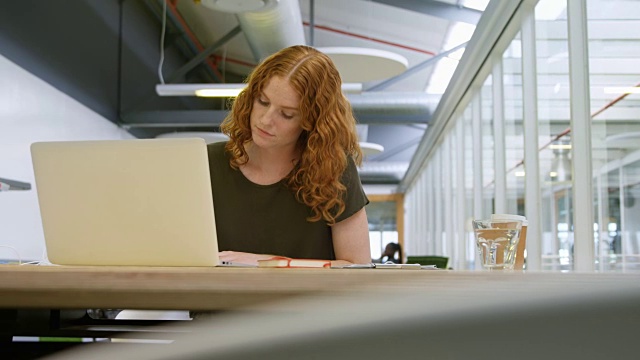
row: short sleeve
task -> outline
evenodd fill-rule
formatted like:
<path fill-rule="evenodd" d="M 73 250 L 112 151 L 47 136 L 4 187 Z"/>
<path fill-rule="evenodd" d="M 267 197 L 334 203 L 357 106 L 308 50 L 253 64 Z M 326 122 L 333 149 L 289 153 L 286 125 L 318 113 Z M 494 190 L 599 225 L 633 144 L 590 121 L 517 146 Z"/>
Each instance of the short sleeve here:
<path fill-rule="evenodd" d="M 346 186 L 346 192 L 344 195 L 345 207 L 345 211 L 337 217 L 336 222 L 339 222 L 348 218 L 360 210 L 370 202 L 365 193 L 354 161 L 349 155 L 346 169 L 342 176 L 341 181 Z"/>

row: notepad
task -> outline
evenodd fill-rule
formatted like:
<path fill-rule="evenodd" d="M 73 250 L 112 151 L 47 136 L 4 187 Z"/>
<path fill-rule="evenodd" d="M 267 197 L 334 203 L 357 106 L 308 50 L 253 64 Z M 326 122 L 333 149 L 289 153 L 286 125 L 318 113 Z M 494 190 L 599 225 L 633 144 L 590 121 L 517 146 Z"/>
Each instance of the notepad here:
<path fill-rule="evenodd" d="M 263 260 L 258 260 L 258 267 L 263 268 L 331 268 L 331 261 L 327 260 L 309 259 L 300 259 L 284 257 L 278 256 Z"/>
<path fill-rule="evenodd" d="M 385 263 L 381 264 L 375 264 L 375 268 L 378 269 L 408 269 L 419 270 L 422 268 L 420 264 L 404 264 L 388 263 Z"/>

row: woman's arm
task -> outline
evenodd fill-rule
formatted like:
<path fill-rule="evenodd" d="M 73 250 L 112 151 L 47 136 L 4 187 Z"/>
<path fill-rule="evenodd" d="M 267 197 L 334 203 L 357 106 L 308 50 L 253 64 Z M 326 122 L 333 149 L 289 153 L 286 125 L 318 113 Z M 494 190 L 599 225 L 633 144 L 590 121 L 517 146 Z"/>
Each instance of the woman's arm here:
<path fill-rule="evenodd" d="M 258 266 L 258 260 L 265 260 L 274 257 L 274 255 L 262 254 L 258 254 L 242 252 L 228 251 L 219 252 L 219 260 L 222 262 L 229 262 L 241 264 L 253 265 Z"/>
<path fill-rule="evenodd" d="M 332 266 L 348 265 L 349 263 L 358 264 L 367 264 L 371 263 L 371 255 L 367 215 L 364 207 L 349 218 L 337 223 L 332 226 L 332 233 L 334 250 L 337 260 L 332 262 Z"/>
<path fill-rule="evenodd" d="M 366 213 L 364 207 L 352 216 L 332 226 L 332 233 L 334 250 L 337 260 L 332 261 L 332 266 L 339 266 L 353 264 L 367 264 L 371 263 L 368 224 Z M 259 260 L 268 259 L 275 255 L 258 254 L 230 251 L 223 251 L 219 253 L 220 261 L 226 261 L 246 264 L 257 265 Z"/>

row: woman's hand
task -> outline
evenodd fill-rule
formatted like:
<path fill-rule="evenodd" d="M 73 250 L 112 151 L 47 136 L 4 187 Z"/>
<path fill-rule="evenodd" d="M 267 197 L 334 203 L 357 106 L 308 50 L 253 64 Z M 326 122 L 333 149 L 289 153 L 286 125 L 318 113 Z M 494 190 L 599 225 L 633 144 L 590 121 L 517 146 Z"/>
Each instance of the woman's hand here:
<path fill-rule="evenodd" d="M 258 254 L 242 252 L 228 251 L 223 251 L 219 253 L 219 257 L 220 261 L 230 262 L 242 264 L 253 265 L 257 266 L 259 260 L 269 259 L 275 255 L 262 254 Z"/>

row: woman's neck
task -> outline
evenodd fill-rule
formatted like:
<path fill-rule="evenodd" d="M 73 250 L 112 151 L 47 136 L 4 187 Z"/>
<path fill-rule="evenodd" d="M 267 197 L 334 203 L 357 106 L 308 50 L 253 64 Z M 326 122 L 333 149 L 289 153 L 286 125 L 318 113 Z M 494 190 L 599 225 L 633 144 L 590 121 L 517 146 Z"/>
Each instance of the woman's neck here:
<path fill-rule="evenodd" d="M 297 162 L 299 155 L 295 149 L 291 151 L 285 150 L 267 150 L 258 148 L 249 142 L 246 146 L 249 159 L 247 163 L 239 168 L 246 178 L 257 184 L 266 185 L 277 183 L 288 175 L 294 167 Z"/>

